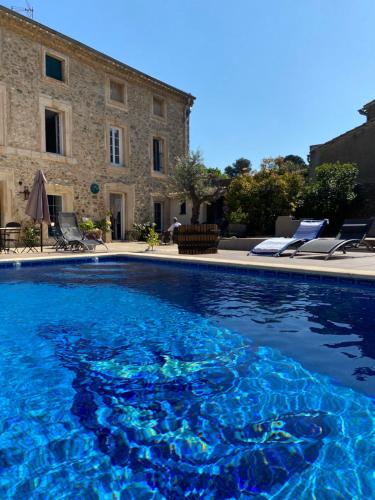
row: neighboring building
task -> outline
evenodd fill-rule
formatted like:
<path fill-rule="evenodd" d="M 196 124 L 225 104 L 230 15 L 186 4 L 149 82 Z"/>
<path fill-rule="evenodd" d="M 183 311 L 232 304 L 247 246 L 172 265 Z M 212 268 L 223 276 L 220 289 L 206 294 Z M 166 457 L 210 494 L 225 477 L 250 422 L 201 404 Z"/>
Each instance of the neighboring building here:
<path fill-rule="evenodd" d="M 180 204 L 168 196 L 168 178 L 172 171 L 175 157 L 187 153 L 189 146 L 189 116 L 194 97 L 128 66 L 32 20 L 0 6 L 0 226 L 10 221 L 23 222 L 27 195 L 31 187 L 36 170 L 42 168 L 48 180 L 47 190 L 52 220 L 60 210 L 77 212 L 78 216 L 89 216 L 99 220 L 109 212 L 113 214 L 113 237 L 122 240 L 134 222 L 155 221 L 159 229 L 168 227 L 173 216 L 179 216 Z"/>
<path fill-rule="evenodd" d="M 356 163 L 359 168 L 359 180 L 366 198 L 366 212 L 370 215 L 375 215 L 375 99 L 362 107 L 359 111 L 360 114 L 366 116 L 367 122 L 323 144 L 315 145 L 310 146 L 310 171 L 313 176 L 316 166 L 326 162 L 347 162 Z"/>

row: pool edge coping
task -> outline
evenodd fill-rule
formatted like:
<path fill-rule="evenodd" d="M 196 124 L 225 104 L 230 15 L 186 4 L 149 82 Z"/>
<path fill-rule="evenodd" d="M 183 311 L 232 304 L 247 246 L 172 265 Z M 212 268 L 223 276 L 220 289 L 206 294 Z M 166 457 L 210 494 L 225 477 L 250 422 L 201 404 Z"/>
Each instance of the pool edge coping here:
<path fill-rule="evenodd" d="M 296 267 L 292 265 L 278 263 L 254 262 L 245 262 L 234 259 L 209 258 L 184 255 L 178 255 L 154 254 L 142 252 L 124 252 L 109 253 L 105 252 L 95 253 L 88 253 L 76 255 L 57 255 L 39 256 L 35 258 L 19 258 L 15 257 L 0 260 L 0 268 L 4 268 L 17 267 L 17 264 L 29 266 L 46 263 L 77 261 L 89 261 L 106 258 L 104 260 L 117 259 L 123 257 L 139 260 L 143 260 L 179 263 L 192 265 L 224 268 L 244 270 L 265 271 L 269 276 L 275 273 L 305 276 L 340 278 L 355 280 L 365 283 L 371 281 L 375 285 L 375 272 L 358 271 L 354 270 L 350 271 L 334 268 L 313 267 L 309 266 L 300 267 Z"/>

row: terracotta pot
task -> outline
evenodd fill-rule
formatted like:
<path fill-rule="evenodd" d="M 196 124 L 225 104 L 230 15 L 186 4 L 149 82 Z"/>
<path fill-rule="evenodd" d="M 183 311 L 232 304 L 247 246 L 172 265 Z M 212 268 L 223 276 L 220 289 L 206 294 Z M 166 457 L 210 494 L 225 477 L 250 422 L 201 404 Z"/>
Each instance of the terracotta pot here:
<path fill-rule="evenodd" d="M 102 239 L 102 231 L 99 229 L 92 229 L 94 230 L 86 231 L 85 233 L 86 237 L 93 239 Z"/>

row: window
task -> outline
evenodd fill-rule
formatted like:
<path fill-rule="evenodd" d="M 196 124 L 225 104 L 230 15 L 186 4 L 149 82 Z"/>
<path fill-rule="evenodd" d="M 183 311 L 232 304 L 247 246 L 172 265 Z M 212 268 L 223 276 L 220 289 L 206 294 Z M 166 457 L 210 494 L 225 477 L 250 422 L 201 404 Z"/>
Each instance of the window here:
<path fill-rule="evenodd" d="M 49 54 L 45 54 L 45 72 L 46 76 L 55 79 L 55 80 L 64 81 L 64 61 L 55 57 L 54 57 Z"/>
<path fill-rule="evenodd" d="M 54 229 L 58 223 L 58 215 L 62 210 L 62 196 L 50 195 L 48 195 L 48 203 L 50 215 L 50 219 L 54 226 L 52 226 L 52 225 L 48 227 L 48 235 L 50 236 L 54 236 L 55 229 Z"/>
<path fill-rule="evenodd" d="M 157 232 L 161 232 L 163 227 L 163 204 L 160 202 L 155 202 L 154 205 L 154 223 L 156 224 L 155 229 Z"/>
<path fill-rule="evenodd" d="M 40 146 L 41 153 L 46 153 L 47 157 L 51 153 L 67 157 L 72 157 L 72 109 L 71 104 L 63 101 L 45 96 L 40 96 L 39 101 L 39 105 L 41 129 L 40 136 L 41 141 Z"/>
<path fill-rule="evenodd" d="M 164 118 L 165 116 L 165 103 L 163 99 L 157 97 L 153 97 L 153 114 L 158 117 Z"/>
<path fill-rule="evenodd" d="M 109 132 L 109 140 L 110 162 L 113 165 L 123 165 L 122 140 L 122 129 L 115 127 L 110 127 Z"/>
<path fill-rule="evenodd" d="M 110 100 L 115 101 L 120 103 L 124 103 L 125 101 L 125 85 L 116 81 L 110 80 Z"/>
<path fill-rule="evenodd" d="M 163 172 L 164 168 L 164 142 L 162 139 L 158 138 L 153 138 L 153 170 L 157 172 Z"/>
<path fill-rule="evenodd" d="M 106 104 L 113 107 L 120 108 L 125 111 L 127 111 L 127 86 L 126 81 L 122 80 L 118 78 L 107 75 L 105 81 L 105 94 Z"/>
<path fill-rule="evenodd" d="M 61 128 L 61 117 L 59 113 L 45 108 L 45 146 L 46 152 L 58 154 L 62 154 Z"/>
<path fill-rule="evenodd" d="M 42 60 L 41 69 L 43 78 L 50 83 L 52 82 L 57 83 L 62 83 L 67 84 L 69 75 L 69 58 L 64 54 L 57 52 L 53 49 L 45 47 L 42 47 L 41 60 Z"/>
<path fill-rule="evenodd" d="M 186 201 L 185 201 L 181 203 L 180 206 L 180 215 L 186 215 Z"/>

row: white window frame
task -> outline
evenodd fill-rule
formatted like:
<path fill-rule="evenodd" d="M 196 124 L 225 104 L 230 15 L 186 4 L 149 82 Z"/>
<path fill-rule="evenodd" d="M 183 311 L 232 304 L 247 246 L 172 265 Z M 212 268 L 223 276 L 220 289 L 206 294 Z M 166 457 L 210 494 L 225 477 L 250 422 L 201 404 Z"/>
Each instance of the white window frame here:
<path fill-rule="evenodd" d="M 123 157 L 124 159 L 123 150 L 123 130 L 119 127 L 114 126 L 110 125 L 109 128 L 109 156 L 110 164 L 114 166 L 123 166 Z M 116 153 L 116 145 L 114 139 L 117 131 L 118 147 L 118 156 Z M 116 156 L 118 157 L 118 161 L 116 161 Z"/>

